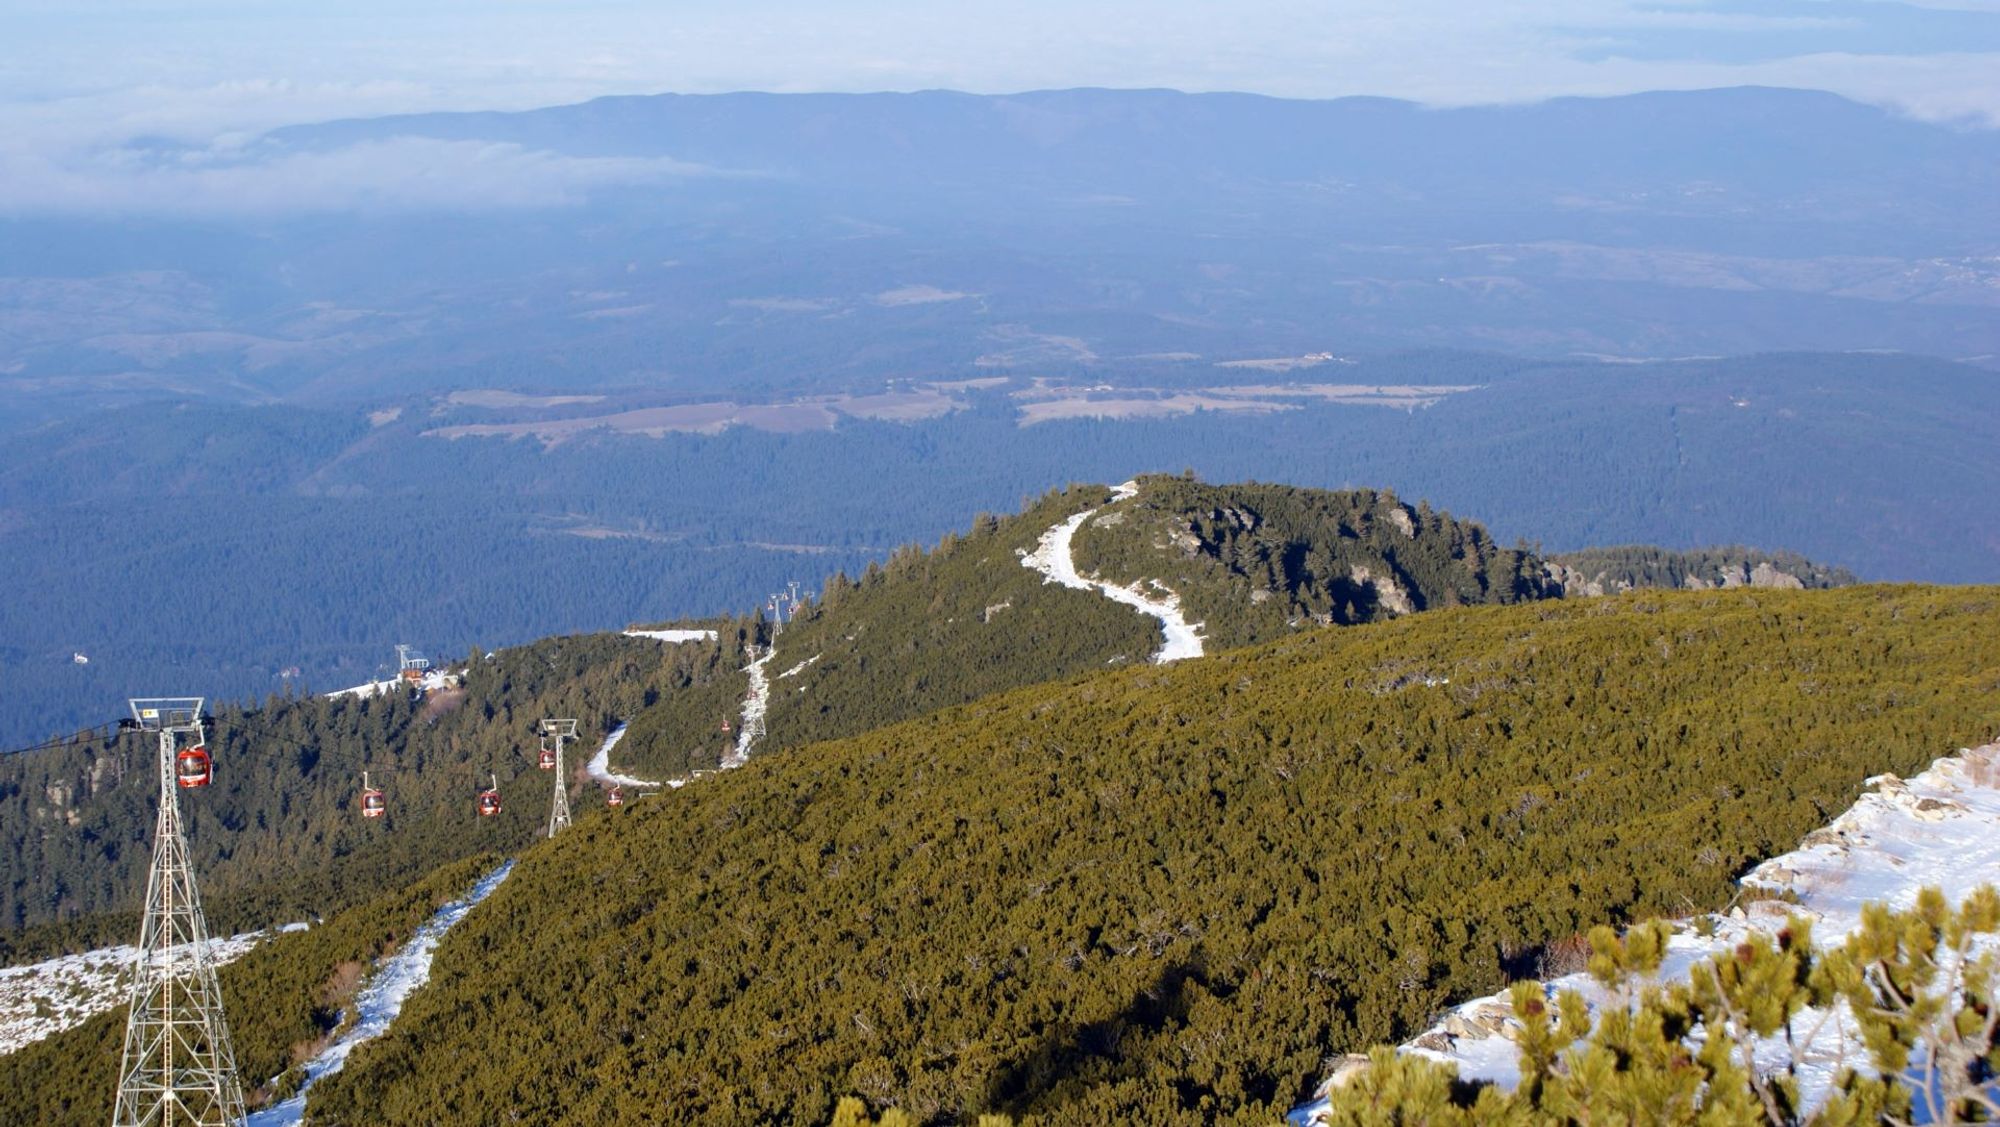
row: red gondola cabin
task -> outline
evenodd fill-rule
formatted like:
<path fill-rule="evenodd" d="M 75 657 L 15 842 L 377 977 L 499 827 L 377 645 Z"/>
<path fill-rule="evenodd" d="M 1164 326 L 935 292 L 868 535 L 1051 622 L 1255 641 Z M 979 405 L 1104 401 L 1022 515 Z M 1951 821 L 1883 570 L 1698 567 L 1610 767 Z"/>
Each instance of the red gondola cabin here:
<path fill-rule="evenodd" d="M 556 752 L 545 744 L 540 751 L 538 759 L 538 766 L 543 770 L 553 770 L 556 765 Z"/>
<path fill-rule="evenodd" d="M 607 805 L 613 807 L 621 806 L 624 802 L 621 788 L 615 785 L 610 791 L 606 799 Z"/>
<path fill-rule="evenodd" d="M 499 814 L 503 808 L 498 790 L 490 789 L 481 792 L 478 801 L 478 812 L 480 816 L 489 817 Z"/>
<path fill-rule="evenodd" d="M 212 762 L 204 745 L 181 750 L 176 757 L 176 780 L 179 786 L 187 788 L 208 786 L 212 780 Z"/>

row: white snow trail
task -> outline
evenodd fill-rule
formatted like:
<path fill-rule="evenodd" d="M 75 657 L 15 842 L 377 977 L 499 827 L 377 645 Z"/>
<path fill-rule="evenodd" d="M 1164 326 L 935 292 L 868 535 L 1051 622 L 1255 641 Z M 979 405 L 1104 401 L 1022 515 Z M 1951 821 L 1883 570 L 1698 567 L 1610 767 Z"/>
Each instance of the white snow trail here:
<path fill-rule="evenodd" d="M 587 774 L 593 779 L 608 786 L 659 787 L 661 783 L 615 773 L 609 769 L 609 755 L 624 736 L 628 726 L 621 723 L 607 735 L 597 751 L 586 764 Z"/>
<path fill-rule="evenodd" d="M 1827 826 L 1808 835 L 1798 849 L 1762 862 L 1739 882 L 1746 890 L 1792 894 L 1798 903 L 1759 898 L 1726 914 L 1675 922 L 1660 980 L 1684 978 L 1699 961 L 1734 950 L 1752 931 L 1775 935 L 1795 912 L 1812 918 L 1815 946 L 1836 946 L 1859 927 L 1862 905 L 1882 902 L 1897 910 L 1912 907 L 1921 888 L 1937 886 L 1954 905 L 1983 884 L 2000 885 L 2000 742 L 1937 759 L 1927 770 L 1906 782 L 1888 774 L 1867 780 L 1871 789 Z M 1508 996 L 1503 993 L 1461 1004 L 1427 1032 L 1401 1047 L 1402 1051 L 1457 1065 L 1461 1077 L 1512 1086 L 1518 1082 L 1518 1048 L 1509 1033 L 1514 1026 Z M 1867 1065 L 1858 1030 L 1843 1008 L 1822 1025 L 1811 1010 L 1794 1023 L 1803 1038 L 1799 1094 L 1808 1109 L 1825 1099 L 1843 1064 Z M 1548 991 L 1576 990 L 1596 1009 L 1614 1000 L 1583 972 L 1548 981 Z M 1782 1035 L 1759 1043 L 1756 1054 L 1760 1069 L 1779 1069 L 1790 1063 L 1791 1053 Z M 1286 1119 L 1297 1126 L 1317 1123 L 1333 1078 L 1321 1083 L 1317 1100 L 1293 1109 Z"/>
<path fill-rule="evenodd" d="M 303 1122 L 307 1095 L 313 1082 L 340 1071 L 355 1048 L 387 1031 L 409 997 L 428 980 L 436 946 L 443 936 L 504 881 L 515 863 L 510 859 L 482 878 L 467 895 L 440 908 L 396 953 L 385 960 L 356 996 L 349 1012 L 356 1018 L 343 1034 L 304 1065 L 306 1075 L 299 1091 L 290 1098 L 248 1116 L 243 1127 L 296 1127 Z"/>
<path fill-rule="evenodd" d="M 739 767 L 746 762 L 756 741 L 764 735 L 770 695 L 770 680 L 765 672 L 765 667 L 775 655 L 775 647 L 771 647 L 750 662 L 744 669 L 749 678 L 749 693 L 741 712 L 736 744 L 732 752 L 722 759 L 720 767 L 725 770 Z"/>
<path fill-rule="evenodd" d="M 1079 528 L 1102 508 L 1094 508 L 1078 513 L 1044 532 L 1034 551 L 1022 555 L 1022 565 L 1043 574 L 1046 581 L 1082 590 L 1096 589 L 1106 597 L 1159 620 L 1165 640 L 1151 660 L 1158 664 L 1202 656 L 1205 649 L 1200 634 L 1201 624 L 1189 624 L 1182 611 L 1179 596 L 1155 580 L 1150 583 L 1162 596 L 1149 596 L 1136 586 L 1127 587 L 1084 577 L 1077 572 L 1073 555 L 1073 539 Z M 1114 489 L 1111 504 L 1137 496 L 1137 482 L 1127 482 Z"/>

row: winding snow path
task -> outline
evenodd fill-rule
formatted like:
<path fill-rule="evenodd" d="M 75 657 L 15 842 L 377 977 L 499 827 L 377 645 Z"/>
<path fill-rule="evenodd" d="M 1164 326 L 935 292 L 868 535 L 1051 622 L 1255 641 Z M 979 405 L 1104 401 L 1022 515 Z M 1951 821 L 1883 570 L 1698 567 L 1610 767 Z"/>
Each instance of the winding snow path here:
<path fill-rule="evenodd" d="M 442 906 L 396 953 L 386 960 L 356 996 L 349 1012 L 357 1017 L 344 1033 L 304 1065 L 306 1075 L 299 1092 L 288 1099 L 248 1116 L 243 1127 L 295 1127 L 303 1122 L 307 1095 L 316 1080 L 341 1071 L 354 1049 L 386 1032 L 399 1014 L 406 1000 L 428 980 L 436 947 L 445 934 L 500 885 L 510 873 L 515 862 L 508 860 L 480 880 L 466 896 Z"/>
<path fill-rule="evenodd" d="M 1022 556 L 1023 566 L 1041 573 L 1047 581 L 1076 589 L 1097 590 L 1104 596 L 1159 620 L 1164 634 L 1163 644 L 1150 660 L 1160 664 L 1204 655 L 1200 624 L 1190 624 L 1182 613 L 1179 596 L 1154 580 L 1151 585 L 1164 595 L 1149 596 L 1136 586 L 1127 587 L 1084 577 L 1077 572 L 1073 554 L 1073 538 L 1083 523 L 1103 509 L 1097 508 L 1083 511 L 1048 529 L 1041 537 L 1035 550 Z M 1112 504 L 1138 495 L 1136 482 L 1126 482 L 1113 490 Z"/>
<path fill-rule="evenodd" d="M 1728 913 L 1675 923 L 1659 979 L 1684 979 L 1699 961 L 1734 950 L 1752 932 L 1775 934 L 1794 912 L 1812 917 L 1815 946 L 1834 947 L 1859 927 L 1862 905 L 1875 902 L 1907 910 L 1923 887 L 1938 887 L 1956 905 L 1982 884 L 2000 885 L 2000 742 L 1941 758 L 1908 782 L 1887 774 L 1868 780 L 1871 789 L 1829 825 L 1808 835 L 1798 849 L 1764 861 L 1740 880 L 1746 890 L 1792 894 L 1796 904 L 1773 898 L 1757 899 Z M 1438 1024 L 1400 1050 L 1457 1065 L 1460 1077 L 1512 1086 L 1518 1083 L 1518 1046 L 1509 1034 L 1514 1025 L 1506 992 L 1459 1005 Z M 1843 1065 L 1867 1063 L 1859 1032 L 1843 1008 L 1822 1025 L 1810 1009 L 1795 1024 L 1801 1037 L 1800 1095 L 1808 1109 L 1826 1097 Z M 1594 1010 L 1614 1001 L 1583 972 L 1547 982 L 1549 991 L 1576 990 Z M 1778 1070 L 1791 1062 L 1791 1051 L 1782 1035 L 1759 1042 L 1756 1054 L 1760 1070 Z M 1286 1119 L 1294 1125 L 1315 1124 L 1326 1107 L 1325 1092 L 1340 1081 L 1338 1072 L 1319 1086 L 1320 1099 L 1292 1110 Z M 1697 924 L 1712 930 L 1704 938 Z"/>
<path fill-rule="evenodd" d="M 587 774 L 593 779 L 608 786 L 659 787 L 662 783 L 641 779 L 612 772 L 609 766 L 609 755 L 626 734 L 627 725 L 621 723 L 607 735 L 599 748 L 586 765 Z"/>

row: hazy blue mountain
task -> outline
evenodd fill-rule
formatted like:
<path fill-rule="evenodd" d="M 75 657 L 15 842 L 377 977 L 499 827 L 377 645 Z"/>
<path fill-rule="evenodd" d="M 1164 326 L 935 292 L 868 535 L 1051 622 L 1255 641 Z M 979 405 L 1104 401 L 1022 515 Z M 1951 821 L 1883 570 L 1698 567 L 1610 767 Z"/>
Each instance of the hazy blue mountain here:
<path fill-rule="evenodd" d="M 292 127 L 249 142 L 235 159 L 249 167 L 317 154 L 392 164 L 442 144 L 540 155 L 555 182 L 548 200 L 513 200 L 499 183 L 473 185 L 450 205 L 251 210 L 230 217 L 0 220 L 0 383 L 22 421 L 159 391 L 342 404 L 459 387 L 663 389 L 689 394 L 858 385 L 888 377 L 1145 370 L 1159 354 L 1192 354 L 1202 363 L 1263 355 L 1465 346 L 1535 355 L 1673 356 L 1883 347 L 1969 359 L 1999 355 L 2000 133 L 1924 124 L 1822 93 L 1749 88 L 1445 110 L 1380 99 L 1293 101 L 1244 95 L 1086 89 L 988 97 L 958 94 L 631 96 L 519 113 L 430 114 Z"/>

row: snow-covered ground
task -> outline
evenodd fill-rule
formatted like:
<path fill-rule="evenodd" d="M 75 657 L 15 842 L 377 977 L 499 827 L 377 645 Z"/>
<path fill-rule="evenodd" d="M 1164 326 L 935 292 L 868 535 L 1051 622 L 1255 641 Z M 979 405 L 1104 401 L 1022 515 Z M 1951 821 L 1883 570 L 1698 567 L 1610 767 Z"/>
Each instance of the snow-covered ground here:
<path fill-rule="evenodd" d="M 346 696 L 369 698 L 411 684 L 398 677 L 368 683 L 324 694 L 328 699 Z M 427 693 L 448 687 L 451 683 L 450 675 L 446 671 L 434 669 L 426 672 L 422 680 L 416 684 Z"/>
<path fill-rule="evenodd" d="M 1077 589 L 1100 591 L 1104 596 L 1157 619 L 1161 624 L 1165 640 L 1151 660 L 1159 664 L 1204 655 L 1199 624 L 1190 624 L 1182 612 L 1178 595 L 1156 581 L 1149 581 L 1156 594 L 1149 595 L 1137 585 L 1126 587 L 1081 576 L 1076 569 L 1072 550 L 1074 536 L 1083 523 L 1102 510 L 1090 508 L 1046 530 L 1034 551 L 1022 555 L 1022 565 L 1043 574 L 1046 581 Z M 1113 491 L 1112 504 L 1137 496 L 1136 482 L 1125 482 Z"/>
<path fill-rule="evenodd" d="M 586 770 L 590 777 L 607 786 L 660 787 L 662 783 L 645 780 L 612 772 L 609 766 L 609 758 L 612 751 L 625 735 L 627 728 L 626 724 L 621 724 L 608 734 L 593 757 L 586 763 Z"/>
<path fill-rule="evenodd" d="M 735 747 L 721 762 L 721 769 L 734 769 L 747 761 L 756 741 L 764 735 L 770 695 L 770 679 L 764 670 L 775 654 L 774 646 L 752 660 L 745 668 L 749 681 L 749 694 L 742 708 Z"/>
<path fill-rule="evenodd" d="M 132 945 L 120 945 L 56 958 L 33 964 L 0 969 L 0 1055 L 7 1054 L 75 1026 L 125 1001 L 131 967 L 139 951 Z M 271 935 L 304 928 L 302 923 L 209 941 L 209 953 L 217 967 L 235 961 Z"/>
<path fill-rule="evenodd" d="M 1937 887 L 1955 904 L 1983 884 L 2000 885 L 2000 742 L 1941 758 L 1907 783 L 1890 774 L 1868 780 L 1872 789 L 1829 825 L 1808 835 L 1798 850 L 1766 860 L 1741 880 L 1747 891 L 1795 896 L 1797 904 L 1774 898 L 1753 900 L 1729 913 L 1676 923 L 1660 977 L 1684 978 L 1698 961 L 1733 950 L 1753 931 L 1774 934 L 1794 912 L 1812 917 L 1815 944 L 1833 947 L 1858 928 L 1863 904 L 1884 903 L 1898 909 L 1911 907 L 1922 887 Z M 1519 1080 L 1511 1008 L 1505 993 L 1463 1004 L 1401 1050 L 1456 1064 L 1462 1077 L 1513 1086 Z M 1802 1052 L 1801 1095 L 1810 1107 L 1823 1097 L 1843 1065 L 1866 1065 L 1858 1033 L 1842 1008 L 1823 1022 L 1811 1011 L 1795 1022 Z M 1550 991 L 1577 990 L 1595 1008 L 1613 1002 L 1585 973 L 1548 982 Z M 1774 1070 L 1789 1064 L 1793 1054 L 1782 1036 L 1758 1045 L 1759 1066 Z M 1329 1081 L 1321 1085 L 1321 1099 L 1291 1111 L 1288 1121 L 1302 1125 L 1316 1122 Z"/>
<path fill-rule="evenodd" d="M 622 633 L 629 637 L 649 638 L 668 643 L 682 643 L 692 641 L 715 640 L 718 633 L 712 629 L 663 629 L 661 630 L 627 630 Z"/>
<path fill-rule="evenodd" d="M 329 1045 L 304 1065 L 305 1079 L 295 1096 L 249 1116 L 244 1127 L 293 1127 L 303 1122 L 307 1094 L 314 1081 L 340 1071 L 355 1048 L 387 1031 L 408 998 L 428 980 L 435 948 L 444 935 L 502 883 L 515 864 L 510 859 L 482 878 L 467 895 L 440 908 L 397 952 L 380 964 L 343 1015 L 348 1027 Z"/>

